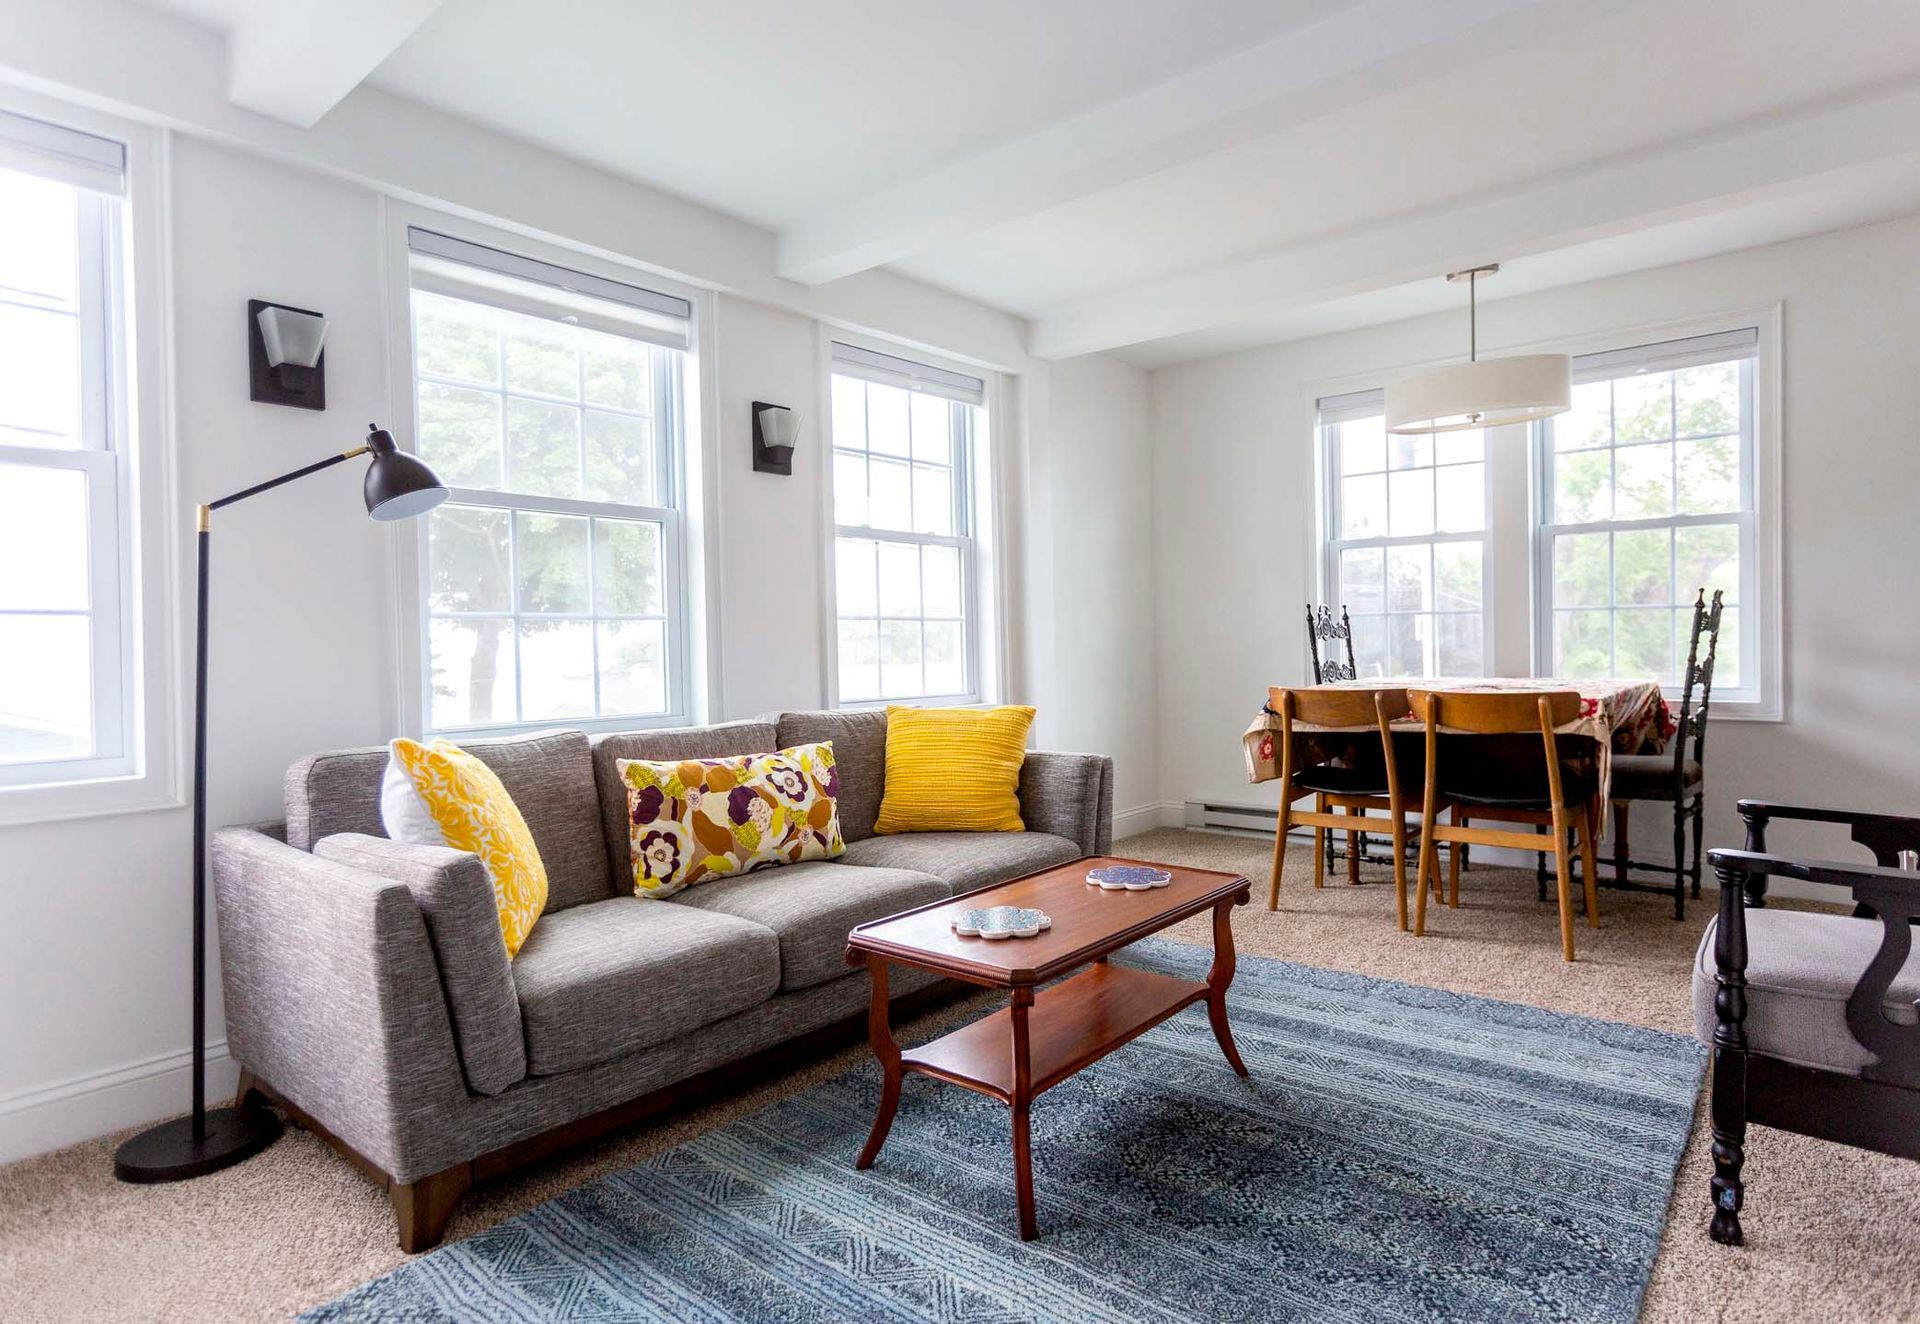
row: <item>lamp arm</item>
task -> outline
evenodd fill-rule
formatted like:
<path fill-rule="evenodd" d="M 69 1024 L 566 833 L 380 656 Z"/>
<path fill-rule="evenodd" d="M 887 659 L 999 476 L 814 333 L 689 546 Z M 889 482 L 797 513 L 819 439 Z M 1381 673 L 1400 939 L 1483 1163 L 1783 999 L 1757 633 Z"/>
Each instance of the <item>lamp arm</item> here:
<path fill-rule="evenodd" d="M 350 450 L 342 452 L 223 497 L 206 504 L 201 509 L 208 512 L 233 504 L 263 492 L 368 453 L 372 448 L 364 444 Z"/>

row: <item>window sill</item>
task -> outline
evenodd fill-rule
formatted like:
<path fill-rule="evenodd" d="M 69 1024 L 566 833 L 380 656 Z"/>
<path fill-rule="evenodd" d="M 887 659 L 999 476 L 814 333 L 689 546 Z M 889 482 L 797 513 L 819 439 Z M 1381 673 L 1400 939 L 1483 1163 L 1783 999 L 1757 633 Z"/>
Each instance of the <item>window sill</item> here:
<path fill-rule="evenodd" d="M 186 808 L 188 801 L 168 779 L 154 774 L 19 786 L 0 789 L 0 827 L 17 826 Z"/>

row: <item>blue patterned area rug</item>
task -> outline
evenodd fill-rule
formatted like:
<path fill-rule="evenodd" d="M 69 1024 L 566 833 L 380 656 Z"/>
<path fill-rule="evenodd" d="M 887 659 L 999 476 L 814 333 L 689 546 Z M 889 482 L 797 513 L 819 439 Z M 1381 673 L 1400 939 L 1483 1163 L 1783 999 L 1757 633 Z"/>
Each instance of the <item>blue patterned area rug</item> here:
<path fill-rule="evenodd" d="M 878 1100 L 878 1069 L 863 1067 L 425 1256 L 304 1316 L 308 1321 L 835 1320 L 1634 1320 L 1650 1273 L 1702 1071 L 1703 1051 L 1688 1037 L 1265 959 L 1243 957 L 1230 999 L 1234 1031 L 1253 1080 L 1241 1081 L 1226 1065 L 1198 1006 L 1040 1097 L 1031 1122 L 1040 1241 L 1018 1240 L 1006 1108 L 965 1090 L 911 1075 L 888 1144 L 869 1173 L 852 1169 Z M 1199 978 L 1210 951 L 1153 939 L 1125 953 L 1133 962 Z"/>

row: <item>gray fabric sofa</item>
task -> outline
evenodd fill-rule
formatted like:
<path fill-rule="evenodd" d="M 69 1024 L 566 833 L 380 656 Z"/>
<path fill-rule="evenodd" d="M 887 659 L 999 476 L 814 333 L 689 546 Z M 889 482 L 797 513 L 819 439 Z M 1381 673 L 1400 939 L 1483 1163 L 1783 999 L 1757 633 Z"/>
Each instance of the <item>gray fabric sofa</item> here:
<path fill-rule="evenodd" d="M 868 978 L 844 964 L 845 933 L 856 924 L 1110 848 L 1112 762 L 1090 754 L 1028 753 L 1019 785 L 1025 833 L 872 834 L 884 786 L 884 712 L 796 712 L 699 728 L 594 735 L 568 730 L 464 745 L 495 770 L 525 816 L 550 876 L 548 906 L 516 958 L 507 960 L 485 872 L 472 854 L 387 840 L 377 810 L 385 747 L 314 754 L 287 772 L 285 824 L 220 829 L 212 843 L 229 1051 L 242 1066 L 242 1091 L 270 1098 L 382 1182 L 392 1195 L 402 1247 L 414 1252 L 437 1243 L 452 1209 L 472 1181 L 656 1112 L 699 1084 L 794 1041 L 858 1022 L 868 999 Z M 762 751 L 832 739 L 840 776 L 839 811 L 847 848 L 844 856 L 701 884 L 664 901 L 632 896 L 625 797 L 616 777 L 616 760 L 717 757 Z M 892 995 L 914 994 L 931 981 L 902 972 Z"/>

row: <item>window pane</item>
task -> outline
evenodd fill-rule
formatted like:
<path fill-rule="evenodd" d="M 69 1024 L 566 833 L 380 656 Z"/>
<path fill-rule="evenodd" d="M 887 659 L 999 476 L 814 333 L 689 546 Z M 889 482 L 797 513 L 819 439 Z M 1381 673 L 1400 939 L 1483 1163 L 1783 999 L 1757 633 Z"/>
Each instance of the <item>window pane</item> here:
<path fill-rule="evenodd" d="M 868 522 L 871 527 L 903 531 L 912 531 L 910 466 L 903 462 L 873 459 L 869 461 L 869 497 Z"/>
<path fill-rule="evenodd" d="M 1432 606 L 1431 549 L 1427 544 L 1409 547 L 1394 547 L 1387 549 L 1387 590 L 1389 611 L 1429 611 Z"/>
<path fill-rule="evenodd" d="M 921 627 L 918 621 L 887 621 L 880 622 L 881 692 L 884 697 L 913 697 L 925 693 L 921 660 Z"/>
<path fill-rule="evenodd" d="M 960 551 L 955 547 L 929 546 L 922 549 L 923 611 L 926 616 L 959 619 L 963 617 L 962 602 L 963 594 Z"/>
<path fill-rule="evenodd" d="M 1556 452 L 1606 445 L 1611 439 L 1611 387 L 1607 380 L 1574 385 L 1572 392 L 1570 412 L 1552 418 L 1550 425 Z"/>
<path fill-rule="evenodd" d="M 656 493 L 657 461 L 652 418 L 607 413 L 589 409 L 584 414 L 587 479 L 585 497 L 590 500 L 629 505 L 662 505 Z"/>
<path fill-rule="evenodd" d="M 1482 616 L 1476 612 L 1471 614 L 1446 613 L 1435 616 L 1437 634 L 1436 655 L 1436 673 L 1443 676 L 1477 676 L 1484 673 L 1482 642 Z"/>
<path fill-rule="evenodd" d="M 949 465 L 952 461 L 952 408 L 948 401 L 938 396 L 914 395 L 911 404 L 912 451 L 915 459 Z"/>
<path fill-rule="evenodd" d="M 871 541 L 841 538 L 836 541 L 836 610 L 840 616 L 873 616 L 878 614 L 876 544 Z"/>
<path fill-rule="evenodd" d="M 1672 668 L 1674 612 L 1663 609 L 1622 609 L 1615 614 L 1616 647 L 1615 671 L 1623 677 L 1651 677 L 1668 683 L 1675 679 Z"/>
<path fill-rule="evenodd" d="M 1610 622 L 1611 613 L 1604 610 L 1555 611 L 1554 673 L 1558 677 L 1605 677 L 1612 674 Z"/>
<path fill-rule="evenodd" d="M 1743 506 L 1740 478 L 1740 439 L 1736 435 L 1677 442 L 1676 453 L 1678 489 L 1676 493 L 1678 514 L 1706 514 L 1736 511 Z"/>
<path fill-rule="evenodd" d="M 496 490 L 502 486 L 502 465 L 500 397 L 489 393 L 422 382 L 418 392 L 418 438 L 420 455 L 449 486 Z"/>
<path fill-rule="evenodd" d="M 858 379 L 836 375 L 831 378 L 831 403 L 833 438 L 833 446 L 855 450 L 865 450 L 866 420 L 865 383 Z"/>
<path fill-rule="evenodd" d="M 6 437 L 9 444 L 37 444 L 69 448 L 79 446 L 81 389 L 79 321 L 74 314 L 0 304 L 0 424 L 36 435 Z"/>
<path fill-rule="evenodd" d="M 1427 434 L 1415 434 L 1409 435 L 1387 434 L 1388 465 L 1392 469 L 1402 469 L 1414 467 L 1430 467 L 1433 462 L 1433 450 L 1432 437 Z"/>
<path fill-rule="evenodd" d="M 577 408 L 509 397 L 507 404 L 508 467 L 507 490 L 525 494 L 575 498 L 582 496 L 581 456 L 579 432 L 581 413 Z"/>
<path fill-rule="evenodd" d="M 1710 601 L 1715 589 L 1721 590 L 1727 603 L 1737 602 L 1740 582 L 1739 557 L 1739 531 L 1735 525 L 1707 525 L 1675 529 L 1675 587 L 1678 601 L 1690 604 L 1702 590 Z"/>
<path fill-rule="evenodd" d="M 593 520 L 595 566 L 594 589 L 597 612 L 610 615 L 663 615 L 665 610 L 662 574 L 662 526 L 650 522 L 606 519 Z M 606 675 L 606 663 L 602 659 L 602 673 Z"/>
<path fill-rule="evenodd" d="M 1352 613 L 1375 613 L 1385 610 L 1384 581 L 1384 551 L 1378 548 L 1342 550 L 1340 561 L 1340 587 L 1343 605 Z"/>
<path fill-rule="evenodd" d="M 1356 539 L 1383 536 L 1387 531 L 1386 508 L 1386 478 L 1382 475 L 1342 479 L 1340 506 L 1341 538 Z"/>
<path fill-rule="evenodd" d="M 520 512 L 516 514 L 516 552 L 519 589 L 517 606 L 521 612 L 586 614 L 589 609 L 588 586 L 588 522 L 585 518 Z M 522 668 L 532 675 L 532 665 L 525 655 L 523 638 Z"/>
<path fill-rule="evenodd" d="M 1741 643 L 1739 619 L 1740 612 L 1730 607 L 1723 610 L 1721 628 L 1716 655 L 1714 682 L 1717 688 L 1736 688 L 1742 684 Z"/>
<path fill-rule="evenodd" d="M 1696 436 L 1740 431 L 1740 373 L 1738 361 L 1682 369 L 1675 374 L 1677 435 Z"/>
<path fill-rule="evenodd" d="M 1351 617 L 1352 639 L 1357 678 L 1378 678 L 1388 674 L 1386 635 L 1386 617 L 1369 615 Z"/>
<path fill-rule="evenodd" d="M 949 536 L 954 532 L 952 470 L 939 466 L 916 464 L 913 468 L 913 501 L 914 531 L 927 534 Z"/>
<path fill-rule="evenodd" d="M 933 695 L 958 695 L 966 691 L 963 657 L 963 627 L 958 621 L 927 621 L 924 626 L 923 637 L 926 693 Z"/>
<path fill-rule="evenodd" d="M 1672 513 L 1672 478 L 1673 448 L 1671 444 L 1661 443 L 1620 448 L 1615 451 L 1615 519 L 1661 518 Z"/>
<path fill-rule="evenodd" d="M 1478 613 L 1482 607 L 1483 546 L 1479 541 L 1437 543 L 1433 547 L 1435 608 L 1448 612 L 1470 611 Z"/>
<path fill-rule="evenodd" d="M 520 624 L 521 720 L 530 723 L 594 715 L 595 662 L 594 655 L 594 624 L 588 621 L 522 620 Z"/>
<path fill-rule="evenodd" d="M 867 461 L 864 455 L 851 455 L 837 451 L 833 457 L 835 516 L 836 523 L 852 526 L 866 526 L 868 522 L 867 479 Z"/>
<path fill-rule="evenodd" d="M 1430 469 L 1395 472 L 1389 476 L 1390 493 L 1389 500 L 1391 535 L 1395 537 L 1429 534 L 1434 529 L 1434 472 Z"/>
<path fill-rule="evenodd" d="M 839 698 L 844 701 L 863 701 L 880 697 L 878 627 L 875 621 L 844 621 L 839 622 L 838 639 Z"/>
<path fill-rule="evenodd" d="M 656 714 L 668 711 L 665 659 L 665 624 L 660 621 L 624 621 L 599 623 L 598 662 L 600 681 L 599 711 L 603 715 Z"/>
<path fill-rule="evenodd" d="M 1481 461 L 1484 454 L 1484 432 L 1479 429 L 1466 429 L 1433 435 L 1434 449 L 1434 463 L 1441 465 Z"/>
<path fill-rule="evenodd" d="M 511 391 L 528 392 L 578 401 L 580 394 L 580 367 L 577 330 L 537 318 L 503 312 L 503 354 L 506 371 L 506 386 Z"/>
<path fill-rule="evenodd" d="M 88 617 L 72 615 L 0 615 L 0 764 L 86 757 L 92 753 L 91 626 Z"/>
<path fill-rule="evenodd" d="M 1553 551 L 1553 602 L 1559 607 L 1604 606 L 1611 602 L 1610 535 L 1604 532 L 1556 536 Z"/>
<path fill-rule="evenodd" d="M 429 627 L 429 664 L 431 676 L 431 724 L 438 729 L 516 721 L 514 644 L 511 622 L 503 619 L 461 620 L 434 619 Z"/>
<path fill-rule="evenodd" d="M 1635 441 L 1669 438 L 1673 435 L 1672 398 L 1673 373 L 1637 374 L 1615 379 L 1613 384 L 1615 444 L 1624 444 Z"/>
<path fill-rule="evenodd" d="M 499 381 L 499 352 L 498 317 L 491 308 L 425 291 L 414 291 L 412 298 L 414 349 L 418 371 L 492 385 Z"/>
<path fill-rule="evenodd" d="M 6 241 L 0 244 L 0 287 L 67 304 L 75 302 L 77 286 L 78 197 L 71 186 L 0 168 L 0 215 L 6 218 Z"/>
<path fill-rule="evenodd" d="M 867 439 L 869 448 L 876 453 L 904 456 L 910 453 L 909 432 L 909 392 L 899 388 L 870 383 L 867 387 Z"/>
<path fill-rule="evenodd" d="M 1600 451 L 1557 455 L 1553 461 L 1554 482 L 1553 515 L 1554 522 L 1565 524 L 1589 523 L 1608 519 L 1612 514 L 1611 454 L 1607 451 Z"/>
<path fill-rule="evenodd" d="M 508 512 L 448 504 L 433 510 L 427 517 L 429 583 L 428 598 L 432 612 L 510 612 L 511 602 Z"/>
<path fill-rule="evenodd" d="M 1347 474 L 1378 472 L 1386 467 L 1386 437 L 1383 417 L 1377 416 L 1345 422 L 1337 426 L 1342 473 Z"/>
<path fill-rule="evenodd" d="M 921 613 L 919 548 L 915 545 L 882 542 L 877 545 L 878 575 L 878 603 L 881 616 L 916 617 Z"/>
<path fill-rule="evenodd" d="M 582 332 L 580 336 L 583 359 L 585 397 L 588 403 L 642 413 L 651 412 L 651 350 L 649 346 L 609 334 Z"/>
<path fill-rule="evenodd" d="M 89 572 L 87 477 L 82 471 L 0 463 L 0 610 L 87 610 L 90 601 Z M 0 725 L 11 701 L 0 689 Z"/>
<path fill-rule="evenodd" d="M 1485 528 L 1485 472 L 1483 463 L 1444 466 L 1435 470 L 1437 527 L 1442 532 L 1476 532 Z"/>
<path fill-rule="evenodd" d="M 1429 659 L 1431 616 L 1406 615 L 1387 617 L 1389 648 L 1388 666 L 1391 675 L 1413 677 L 1433 674 L 1433 666 Z"/>
<path fill-rule="evenodd" d="M 1614 535 L 1614 586 L 1613 601 L 1617 604 L 1668 604 L 1674 601 L 1672 593 L 1672 535 L 1666 528 L 1619 532 Z"/>

